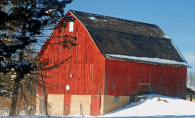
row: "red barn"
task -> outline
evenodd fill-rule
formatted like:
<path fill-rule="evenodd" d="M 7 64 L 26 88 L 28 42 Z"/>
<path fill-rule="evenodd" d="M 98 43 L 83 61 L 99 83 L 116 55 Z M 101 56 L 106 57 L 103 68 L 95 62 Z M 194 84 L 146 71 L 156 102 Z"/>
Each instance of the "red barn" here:
<path fill-rule="evenodd" d="M 67 27 L 60 30 L 54 30 L 50 38 L 45 42 L 45 47 L 41 49 L 42 57 L 41 55 L 40 60 L 47 59 L 50 65 L 61 62 L 71 56 L 69 60 L 57 67 L 50 70 L 43 71 L 44 75 L 50 76 L 50 78 L 44 78 L 46 85 L 47 102 L 49 103 L 49 113 L 53 115 L 72 115 L 81 113 L 85 115 L 101 115 L 129 104 L 130 102 L 130 96 L 134 96 L 141 92 L 146 92 L 162 94 L 163 95 L 179 97 L 185 99 L 186 95 L 186 76 L 188 64 L 171 39 L 156 25 L 133 21 L 116 18 L 100 15 L 76 11 L 70 10 L 66 15 L 75 18 L 75 22 L 68 22 Z M 70 41 L 77 44 L 76 46 L 65 46 L 69 48 L 65 48 L 61 45 L 54 45 L 65 40 L 60 36 L 67 36 L 71 36 Z M 42 92 L 38 90 L 40 94 Z M 39 103 L 37 107 L 39 109 Z"/>

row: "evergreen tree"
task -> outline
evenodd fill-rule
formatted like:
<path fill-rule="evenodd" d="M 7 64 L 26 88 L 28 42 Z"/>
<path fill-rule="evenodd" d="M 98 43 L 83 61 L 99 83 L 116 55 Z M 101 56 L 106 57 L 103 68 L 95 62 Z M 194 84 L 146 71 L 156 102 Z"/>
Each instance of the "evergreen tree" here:
<path fill-rule="evenodd" d="M 25 83 L 24 79 L 29 77 L 25 77 L 35 68 L 36 68 L 35 64 L 30 61 L 25 60 L 26 54 L 28 54 L 24 51 L 28 48 L 26 47 L 32 44 L 32 43 L 36 43 L 40 38 L 37 37 L 37 35 L 40 35 L 43 28 L 54 24 L 62 18 L 72 20 L 69 18 L 65 18 L 64 11 L 65 6 L 73 1 L 71 0 L 0 0 L 0 17 L 1 15 L 0 24 L 0 70 L 4 75 L 12 71 L 16 72 L 16 77 L 12 81 L 13 92 L 12 101 L 10 109 L 10 115 L 15 117 L 16 113 L 16 106 L 18 99 L 18 92 L 20 87 L 23 86 L 22 83 Z M 61 26 L 65 25 L 63 21 Z"/>

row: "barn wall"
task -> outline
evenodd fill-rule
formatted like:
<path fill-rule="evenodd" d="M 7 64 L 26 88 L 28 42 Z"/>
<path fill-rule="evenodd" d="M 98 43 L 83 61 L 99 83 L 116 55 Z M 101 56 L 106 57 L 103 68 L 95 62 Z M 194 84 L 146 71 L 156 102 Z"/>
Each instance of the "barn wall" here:
<path fill-rule="evenodd" d="M 82 24 L 77 20 L 75 20 L 74 25 L 74 32 L 69 32 L 68 29 L 69 26 L 66 27 L 61 29 L 61 32 L 57 30 L 54 30 L 49 43 L 46 47 L 47 48 L 43 53 L 43 57 L 42 55 L 41 60 L 46 59 L 48 59 L 49 64 L 48 67 L 50 67 L 54 65 L 58 65 L 60 62 L 65 61 L 63 64 L 50 70 L 43 71 L 43 74 L 47 76 L 47 79 L 45 76 L 44 78 L 46 89 L 46 93 L 59 94 L 76 94 L 81 95 L 90 94 L 95 95 L 99 94 L 103 94 L 104 80 L 105 60 L 103 56 L 100 52 L 96 45 L 94 43 Z M 63 47 L 62 43 L 58 43 L 64 41 L 64 39 L 59 36 L 64 36 L 66 35 L 74 37 L 78 38 L 72 42 L 77 44 L 76 46 L 66 45 L 65 44 L 66 48 L 63 48 Z M 66 90 L 66 85 L 70 86 L 70 90 Z M 71 37 L 68 39 L 72 41 Z M 39 87 L 39 93 L 41 92 Z M 67 58 L 72 57 L 69 59 Z"/>
<path fill-rule="evenodd" d="M 91 115 L 90 106 L 91 108 L 91 95 L 71 95 L 71 99 L 70 110 L 70 115 L 80 114 L 87 115 Z"/>
<path fill-rule="evenodd" d="M 125 106 L 130 104 L 130 96 L 118 96 L 119 98 L 119 103 L 116 104 L 114 101 L 115 96 L 111 95 L 101 95 L 101 104 L 100 115 L 103 115 L 107 113 L 122 107 L 126 107 Z"/>
<path fill-rule="evenodd" d="M 39 109 L 40 105 L 39 107 L 40 102 L 39 98 L 39 94 L 37 92 L 36 97 L 36 111 L 35 115 L 39 115 Z"/>
<path fill-rule="evenodd" d="M 185 99 L 186 87 L 186 78 L 187 68 L 180 67 L 176 67 L 164 66 L 147 64 L 131 62 L 124 61 L 110 60 L 106 60 L 105 73 L 105 95 L 135 95 L 141 92 L 146 91 L 144 92 L 150 91 L 150 92 L 162 94 L 170 96 L 176 96 Z M 142 83 L 148 83 L 152 84 L 150 86 L 146 84 L 147 85 L 139 84 Z"/>
<path fill-rule="evenodd" d="M 119 95 L 117 96 L 123 95 L 121 96 L 128 95 L 134 95 L 137 93 L 138 87 L 138 81 L 139 75 L 137 74 L 139 69 L 139 67 L 136 63 L 132 63 L 123 61 L 107 60 L 106 59 L 105 72 L 105 95 Z"/>
<path fill-rule="evenodd" d="M 48 94 L 48 115 L 64 115 L 64 95 L 62 94 Z"/>
<path fill-rule="evenodd" d="M 186 100 L 189 101 L 190 101 L 190 95 L 186 95 Z M 193 103 L 194 101 L 195 103 L 195 95 L 192 95 L 192 99 L 191 97 Z"/>

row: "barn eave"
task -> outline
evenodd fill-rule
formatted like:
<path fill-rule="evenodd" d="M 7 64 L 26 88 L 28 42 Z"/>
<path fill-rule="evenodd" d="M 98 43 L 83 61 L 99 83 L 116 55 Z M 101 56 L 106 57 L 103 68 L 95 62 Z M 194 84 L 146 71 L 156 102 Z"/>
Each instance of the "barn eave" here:
<path fill-rule="evenodd" d="M 187 67 L 191 68 L 191 66 L 186 62 L 181 62 L 171 63 L 169 62 L 165 63 L 158 61 L 159 62 L 151 61 L 147 61 L 143 59 L 138 59 L 140 58 L 144 58 L 142 57 L 137 57 L 137 59 L 128 58 L 124 58 L 113 56 L 107 56 L 110 54 L 106 54 L 108 55 L 105 55 L 105 59 L 112 60 L 126 61 L 133 62 L 142 63 L 156 65 L 168 66 L 181 67 Z M 168 60 L 166 61 L 171 61 L 176 62 L 173 60 Z M 158 59 L 161 60 L 165 60 L 163 59 Z M 151 58 L 150 58 L 151 60 L 153 59 Z M 154 58 L 153 58 L 154 60 L 156 59 Z"/>

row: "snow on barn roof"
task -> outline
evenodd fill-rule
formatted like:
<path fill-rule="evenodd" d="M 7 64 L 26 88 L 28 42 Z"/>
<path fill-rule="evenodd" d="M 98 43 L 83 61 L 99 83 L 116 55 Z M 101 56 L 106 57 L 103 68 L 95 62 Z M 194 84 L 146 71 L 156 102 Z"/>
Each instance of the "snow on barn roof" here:
<path fill-rule="evenodd" d="M 182 55 L 173 42 L 157 25 L 127 20 L 100 15 L 82 12 L 78 11 L 70 10 L 70 11 L 78 20 L 82 22 L 88 31 L 94 41 L 103 55 L 108 59 L 125 59 L 120 56 L 117 57 L 113 55 L 122 55 L 134 57 L 138 57 L 133 59 L 125 58 L 128 60 L 134 60 L 142 62 L 148 62 L 150 63 L 152 58 L 154 60 L 158 58 L 160 60 L 156 61 L 154 61 L 151 63 L 164 64 L 173 65 L 186 67 L 190 67 Z M 145 60 L 140 60 L 140 58 L 150 58 L 150 61 L 143 59 Z M 162 61 L 162 59 L 165 60 L 170 60 L 168 61 Z M 113 56 L 109 56 L 107 55 L 111 55 Z"/>
<path fill-rule="evenodd" d="M 107 54 L 105 55 L 109 58 L 116 58 L 117 59 L 118 58 L 126 60 L 128 59 L 129 60 L 135 61 L 135 60 L 143 62 L 151 63 L 152 64 L 156 64 L 154 63 L 159 64 L 164 64 L 168 65 L 183 66 L 181 65 L 185 66 L 183 65 L 188 66 L 190 66 L 185 62 L 178 62 L 173 60 L 169 60 L 156 58 L 141 57 L 130 56 L 122 55 L 111 54 Z"/>

